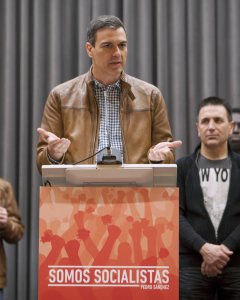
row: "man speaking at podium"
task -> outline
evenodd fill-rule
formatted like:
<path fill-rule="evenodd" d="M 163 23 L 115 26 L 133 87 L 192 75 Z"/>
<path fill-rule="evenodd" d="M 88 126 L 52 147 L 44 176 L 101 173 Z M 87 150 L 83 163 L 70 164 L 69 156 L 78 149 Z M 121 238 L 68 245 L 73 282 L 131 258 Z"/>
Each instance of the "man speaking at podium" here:
<path fill-rule="evenodd" d="M 155 162 L 172 163 L 174 159 L 173 148 L 180 146 L 180 141 L 172 142 L 172 135 L 168 119 L 167 109 L 162 95 L 158 88 L 148 83 L 128 75 L 124 71 L 127 55 L 127 40 L 125 28 L 121 20 L 114 16 L 99 16 L 90 22 L 87 32 L 86 52 L 92 61 L 92 66 L 88 72 L 58 86 L 53 89 L 48 97 L 44 111 L 41 126 L 38 130 L 40 136 L 37 148 L 37 164 L 40 172 L 43 164 L 70 164 L 81 162 L 92 164 L 96 162 L 95 154 L 106 147 L 117 149 L 123 162 L 130 164 Z"/>

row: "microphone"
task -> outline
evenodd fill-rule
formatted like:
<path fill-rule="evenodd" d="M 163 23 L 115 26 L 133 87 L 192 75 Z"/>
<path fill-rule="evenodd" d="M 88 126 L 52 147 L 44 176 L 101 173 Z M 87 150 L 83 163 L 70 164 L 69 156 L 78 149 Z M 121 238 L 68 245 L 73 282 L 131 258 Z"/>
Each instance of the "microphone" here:
<path fill-rule="evenodd" d="M 115 165 L 122 164 L 122 160 L 120 151 L 119 150 L 115 148 L 111 148 L 111 146 L 109 146 L 104 149 L 104 150 L 97 154 L 97 165 Z"/>
<path fill-rule="evenodd" d="M 100 152 L 97 155 L 97 165 L 117 165 L 122 164 L 122 156 L 119 150 L 111 147 L 111 140 L 109 126 L 109 116 L 107 106 L 107 92 L 105 89 L 104 93 L 105 111 L 105 117 L 107 136 L 108 142 L 108 146 L 105 148 Z"/>

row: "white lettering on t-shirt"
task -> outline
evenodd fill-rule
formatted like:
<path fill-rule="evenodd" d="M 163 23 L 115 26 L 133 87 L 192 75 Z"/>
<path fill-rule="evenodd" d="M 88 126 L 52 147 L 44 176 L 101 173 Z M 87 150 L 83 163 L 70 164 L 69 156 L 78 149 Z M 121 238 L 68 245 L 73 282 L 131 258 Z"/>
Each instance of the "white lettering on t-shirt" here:
<path fill-rule="evenodd" d="M 199 171 L 200 180 L 204 198 L 204 203 L 207 211 L 209 215 L 215 229 L 216 234 L 226 206 L 228 195 L 229 186 L 230 178 L 230 169 L 224 168 L 200 168 Z"/>

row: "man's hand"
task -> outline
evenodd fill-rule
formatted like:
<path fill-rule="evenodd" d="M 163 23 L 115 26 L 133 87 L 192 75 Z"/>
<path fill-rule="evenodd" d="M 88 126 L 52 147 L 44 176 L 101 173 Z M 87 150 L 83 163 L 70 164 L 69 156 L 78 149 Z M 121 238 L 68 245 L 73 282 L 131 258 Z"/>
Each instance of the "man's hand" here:
<path fill-rule="evenodd" d="M 182 141 L 178 140 L 180 141 L 167 142 L 163 142 L 159 143 L 153 147 L 149 150 L 148 157 L 150 161 L 163 161 L 167 160 L 169 153 L 170 153 L 171 149 L 179 147 L 182 145 Z"/>
<path fill-rule="evenodd" d="M 222 273 L 222 269 L 219 269 L 215 266 L 208 265 L 204 260 L 201 265 L 201 273 L 206 276 L 209 277 L 215 277 L 220 274 Z"/>
<path fill-rule="evenodd" d="M 6 224 L 8 220 L 8 213 L 6 209 L 7 208 L 1 207 L 0 208 L 0 228 L 3 228 Z"/>
<path fill-rule="evenodd" d="M 205 243 L 200 250 L 200 254 L 201 254 L 203 258 L 203 262 L 201 266 L 201 270 L 203 275 L 205 275 L 209 277 L 216 276 L 221 273 L 223 268 L 226 266 L 230 259 L 230 256 L 234 253 L 228 249 L 225 245 L 216 245 L 208 243 Z"/>
<path fill-rule="evenodd" d="M 58 137 L 54 134 L 50 132 L 45 130 L 42 128 L 38 128 L 37 130 L 38 132 L 41 136 L 44 141 L 48 143 L 48 152 L 52 159 L 56 160 L 57 161 L 61 160 L 62 157 L 69 147 L 71 142 L 70 141 L 69 139 L 64 138 L 60 138 Z"/>

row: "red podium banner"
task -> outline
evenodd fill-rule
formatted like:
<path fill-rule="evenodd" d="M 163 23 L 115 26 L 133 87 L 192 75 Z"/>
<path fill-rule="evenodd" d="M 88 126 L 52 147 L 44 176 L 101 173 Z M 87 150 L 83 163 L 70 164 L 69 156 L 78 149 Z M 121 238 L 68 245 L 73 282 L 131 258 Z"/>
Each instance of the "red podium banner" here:
<path fill-rule="evenodd" d="M 40 192 L 39 258 L 39 300 L 82 300 L 166 300 L 178 300 L 178 295 L 178 209 L 178 188 L 90 187 L 41 187 Z"/>

